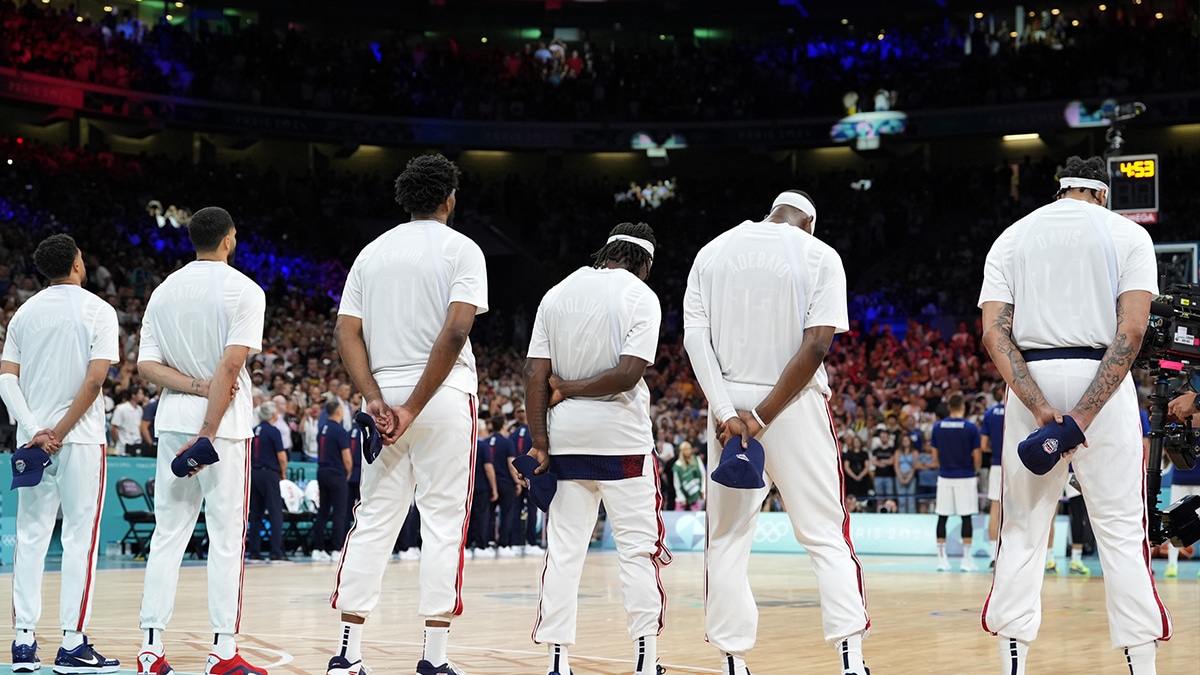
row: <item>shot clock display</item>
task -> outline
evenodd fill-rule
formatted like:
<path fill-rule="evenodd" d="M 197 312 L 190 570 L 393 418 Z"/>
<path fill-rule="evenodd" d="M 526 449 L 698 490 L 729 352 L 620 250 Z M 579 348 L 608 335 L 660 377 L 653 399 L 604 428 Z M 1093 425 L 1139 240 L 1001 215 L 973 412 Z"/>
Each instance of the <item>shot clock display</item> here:
<path fill-rule="evenodd" d="M 1157 154 L 1113 156 L 1108 159 L 1108 166 L 1111 182 L 1111 193 L 1109 205 L 1112 210 L 1140 223 L 1147 224 L 1157 222 L 1159 203 L 1158 181 L 1160 170 Z"/>

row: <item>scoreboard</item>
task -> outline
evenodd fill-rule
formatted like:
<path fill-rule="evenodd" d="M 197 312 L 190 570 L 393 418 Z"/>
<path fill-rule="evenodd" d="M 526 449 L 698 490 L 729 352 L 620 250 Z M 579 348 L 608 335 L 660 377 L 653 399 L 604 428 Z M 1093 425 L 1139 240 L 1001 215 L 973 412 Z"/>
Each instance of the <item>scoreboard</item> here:
<path fill-rule="evenodd" d="M 1108 168 L 1111 182 L 1110 209 L 1142 224 L 1150 224 L 1158 222 L 1159 200 L 1159 183 L 1160 167 L 1157 154 L 1111 156 L 1108 160 Z"/>

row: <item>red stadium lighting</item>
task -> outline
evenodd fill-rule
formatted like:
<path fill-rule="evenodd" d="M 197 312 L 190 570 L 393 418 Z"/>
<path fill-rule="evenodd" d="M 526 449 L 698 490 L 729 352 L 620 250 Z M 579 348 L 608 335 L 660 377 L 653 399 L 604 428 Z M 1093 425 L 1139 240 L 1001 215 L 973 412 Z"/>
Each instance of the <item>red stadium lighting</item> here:
<path fill-rule="evenodd" d="M 21 137 L 17 137 L 16 142 L 19 145 L 23 144 L 24 142 L 23 138 Z"/>

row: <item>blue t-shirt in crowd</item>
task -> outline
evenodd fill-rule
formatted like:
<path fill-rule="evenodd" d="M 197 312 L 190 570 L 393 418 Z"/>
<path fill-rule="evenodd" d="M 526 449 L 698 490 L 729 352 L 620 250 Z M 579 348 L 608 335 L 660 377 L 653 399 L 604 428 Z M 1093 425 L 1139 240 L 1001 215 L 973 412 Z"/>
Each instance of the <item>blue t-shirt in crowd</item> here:
<path fill-rule="evenodd" d="M 356 423 L 351 426 L 349 433 L 350 450 L 352 461 L 352 469 L 349 478 L 349 482 L 354 483 L 361 482 L 362 446 L 362 434 L 361 427 Z"/>
<path fill-rule="evenodd" d="M 930 445 L 937 450 L 940 477 L 948 478 L 967 478 L 976 476 L 973 453 L 981 444 L 980 432 L 974 424 L 964 419 L 951 417 L 942 420 L 935 424 L 931 436 Z"/>
<path fill-rule="evenodd" d="M 279 473 L 281 469 L 277 453 L 283 451 L 283 444 L 280 432 L 266 420 L 254 428 L 254 436 L 251 443 L 251 459 L 252 467 L 256 469 L 266 469 Z"/>
<path fill-rule="evenodd" d="M 509 469 L 509 458 L 516 458 L 516 449 L 511 440 L 498 433 L 488 437 L 487 441 L 491 454 L 491 460 L 495 469 L 497 484 L 511 486 L 515 485 Z"/>
<path fill-rule="evenodd" d="M 490 494 L 491 487 L 487 479 L 485 465 L 492 462 L 492 452 L 490 444 L 487 439 L 477 439 L 477 446 L 474 470 L 475 474 L 474 479 L 474 490 L 477 492 L 485 492 Z"/>
<path fill-rule="evenodd" d="M 915 449 L 919 451 L 923 449 L 924 438 L 923 433 L 918 429 L 913 429 L 907 432 L 912 442 Z"/>
<path fill-rule="evenodd" d="M 987 410 L 981 421 L 982 428 L 980 430 L 981 435 L 989 437 L 992 466 L 1000 466 L 1002 458 L 1005 407 L 1004 403 L 998 403 Z"/>
<path fill-rule="evenodd" d="M 332 472 L 344 478 L 348 478 L 342 455 L 342 450 L 350 447 L 349 433 L 343 428 L 340 422 L 327 421 L 319 426 L 318 439 L 318 472 Z"/>
<path fill-rule="evenodd" d="M 1146 437 L 1150 435 L 1151 425 L 1149 414 L 1145 408 L 1139 408 L 1143 437 Z"/>

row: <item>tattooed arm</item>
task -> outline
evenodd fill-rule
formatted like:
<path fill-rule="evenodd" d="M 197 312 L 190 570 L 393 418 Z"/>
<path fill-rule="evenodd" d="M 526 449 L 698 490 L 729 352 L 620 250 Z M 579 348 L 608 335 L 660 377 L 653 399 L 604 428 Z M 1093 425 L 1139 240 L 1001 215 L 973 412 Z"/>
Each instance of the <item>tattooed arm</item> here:
<path fill-rule="evenodd" d="M 1012 336 L 1014 306 L 1008 303 L 989 301 L 983 303 L 982 308 L 984 330 L 983 341 L 994 363 L 1011 390 L 1034 415 L 1038 425 L 1042 426 L 1052 421 L 1061 421 L 1062 413 L 1049 404 L 1037 384 L 1030 375 L 1026 361 L 1014 343 Z"/>
<path fill-rule="evenodd" d="M 1127 291 L 1119 296 L 1117 302 L 1117 325 L 1116 334 L 1106 351 L 1096 375 L 1077 404 L 1069 413 L 1082 429 L 1086 429 L 1126 377 L 1140 349 L 1147 326 L 1152 297 L 1151 293 L 1144 291 Z"/>

